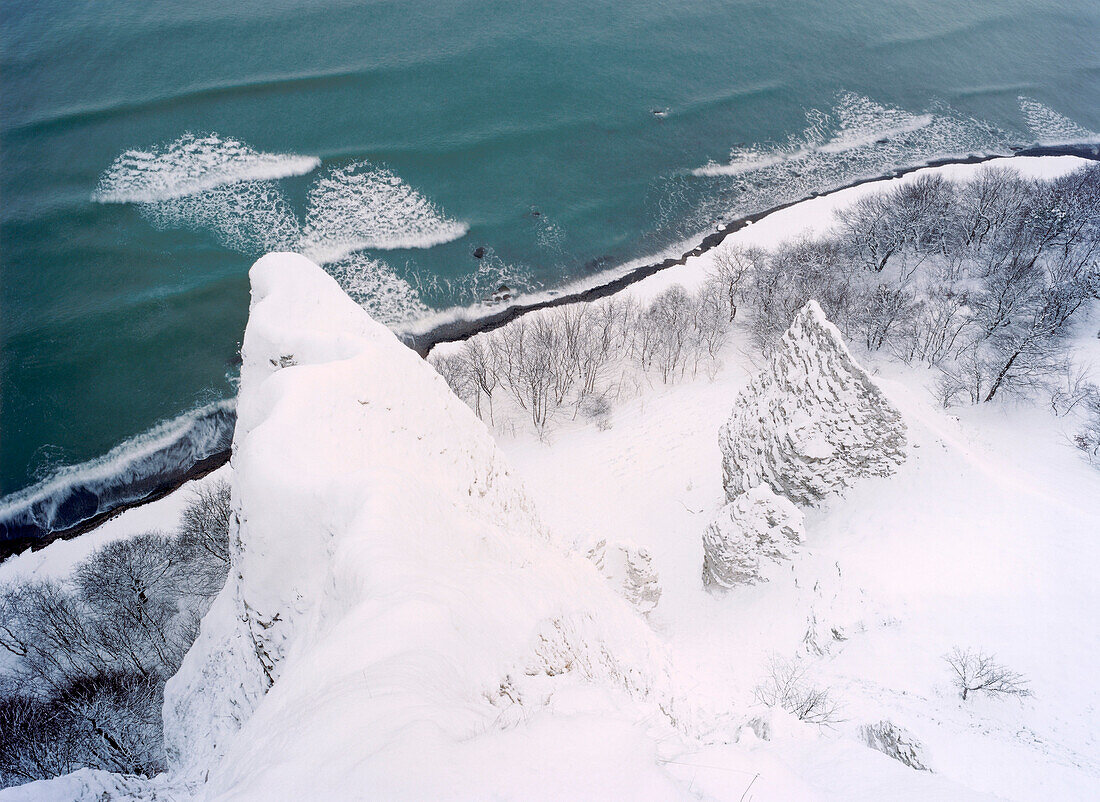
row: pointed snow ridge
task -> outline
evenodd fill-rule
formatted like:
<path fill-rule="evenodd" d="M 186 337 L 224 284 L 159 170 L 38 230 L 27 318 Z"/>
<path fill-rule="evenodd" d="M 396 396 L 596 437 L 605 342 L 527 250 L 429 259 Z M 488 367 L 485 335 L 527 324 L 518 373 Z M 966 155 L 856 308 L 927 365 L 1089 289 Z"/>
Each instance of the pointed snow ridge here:
<path fill-rule="evenodd" d="M 890 475 L 905 458 L 906 430 L 899 412 L 850 354 L 838 329 L 826 319 L 819 305 L 812 299 L 799 311 L 771 357 L 770 363 L 740 394 L 729 419 L 720 432 L 725 490 L 730 501 L 764 481 L 777 493 L 798 504 L 811 505 L 862 477 Z"/>
<path fill-rule="evenodd" d="M 204 798 L 256 799 L 439 798 L 454 793 L 456 777 L 465 777 L 461 793 L 472 798 L 528 798 L 527 777 L 568 777 L 589 743 L 579 736 L 588 722 L 622 716 L 619 705 L 644 700 L 666 672 L 662 648 L 643 621 L 582 556 L 568 553 L 548 536 L 485 426 L 430 366 L 356 305 L 323 270 L 301 256 L 280 254 L 263 257 L 251 270 L 253 298 L 242 350 L 243 363 L 233 455 L 233 554 L 229 580 L 202 623 L 199 637 L 165 690 L 165 744 L 174 775 L 205 782 Z M 524 700 L 541 704 L 574 685 L 597 687 L 561 736 L 570 745 L 553 765 L 529 743 Z M 637 768 L 638 785 L 664 783 L 655 764 Z M 462 767 L 491 765 L 495 760 L 512 765 L 509 773 L 474 771 Z M 627 757 L 622 748 L 602 762 L 588 760 L 592 773 Z M 569 796 L 562 786 L 547 795 Z"/>

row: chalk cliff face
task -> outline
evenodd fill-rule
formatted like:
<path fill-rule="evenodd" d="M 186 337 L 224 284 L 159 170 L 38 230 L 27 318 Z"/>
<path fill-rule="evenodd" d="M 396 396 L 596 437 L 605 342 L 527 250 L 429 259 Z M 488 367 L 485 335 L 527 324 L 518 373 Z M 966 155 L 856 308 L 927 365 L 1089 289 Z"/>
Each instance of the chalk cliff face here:
<path fill-rule="evenodd" d="M 837 328 L 827 321 L 817 303 L 811 300 L 796 316 L 772 356 L 769 364 L 738 397 L 733 412 L 720 432 L 725 488 L 729 501 L 765 481 L 778 494 L 797 504 L 812 505 L 863 477 L 889 475 L 905 458 L 906 432 L 901 416 L 847 349 Z"/>
<path fill-rule="evenodd" d="M 599 784 L 606 760 L 637 762 L 638 798 L 651 797 L 669 782 L 637 745 L 646 739 L 621 710 L 651 698 L 665 673 L 662 651 L 641 619 L 582 556 L 568 553 L 548 536 L 484 426 L 427 364 L 356 306 L 322 270 L 300 256 L 277 254 L 262 258 L 251 270 L 253 298 L 242 351 L 243 363 L 233 458 L 233 558 L 229 581 L 201 625 L 203 631 L 165 693 L 165 739 L 173 772 L 206 781 L 205 792 L 215 798 L 430 798 L 453 793 L 457 781 L 468 796 L 522 795 L 533 782 L 542 794 Z M 542 738 L 555 740 L 554 758 L 575 764 L 536 772 Z M 568 700 L 571 716 L 542 726 L 530 722 Z M 562 749 L 572 725 L 583 735 Z"/>

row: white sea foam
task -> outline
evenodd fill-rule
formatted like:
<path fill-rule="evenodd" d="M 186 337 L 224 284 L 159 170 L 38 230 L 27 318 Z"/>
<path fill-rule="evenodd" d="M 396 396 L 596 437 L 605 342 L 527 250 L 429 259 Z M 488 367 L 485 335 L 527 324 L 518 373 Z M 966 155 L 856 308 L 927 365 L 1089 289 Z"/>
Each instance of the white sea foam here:
<path fill-rule="evenodd" d="M 1029 130 L 1036 138 L 1037 143 L 1045 145 L 1074 144 L 1100 142 L 1100 134 L 1089 130 L 1037 101 L 1020 95 L 1018 102 Z"/>
<path fill-rule="evenodd" d="M 399 276 L 384 262 L 357 253 L 343 259 L 325 265 L 325 270 L 334 277 L 347 294 L 376 320 L 390 326 L 421 317 L 429 311 L 418 293 L 409 282 Z"/>
<path fill-rule="evenodd" d="M 147 150 L 129 150 L 120 155 L 102 175 L 93 196 L 94 201 L 108 203 L 143 203 L 163 201 L 209 190 L 222 185 L 245 181 L 265 181 L 309 173 L 320 165 L 320 160 L 312 156 L 260 152 L 238 140 L 213 133 L 199 135 L 187 133 L 168 145 Z"/>
<path fill-rule="evenodd" d="M 185 196 L 140 204 L 141 213 L 157 229 L 207 230 L 225 247 L 253 257 L 274 251 L 296 250 L 301 236 L 300 222 L 286 195 L 277 183 L 272 181 L 247 181 L 222 185 Z"/>
<path fill-rule="evenodd" d="M 426 248 L 459 238 L 467 232 L 469 226 L 448 217 L 431 201 L 389 170 L 366 162 L 358 162 L 331 170 L 317 180 L 309 192 L 308 209 L 300 251 L 313 260 L 322 263 L 337 261 L 359 250 L 377 249 Z"/>
<path fill-rule="evenodd" d="M 786 144 L 775 146 L 754 146 L 732 149 L 728 164 L 711 163 L 693 171 L 696 176 L 734 176 L 757 171 L 790 166 L 792 162 L 803 162 L 797 172 L 823 171 L 831 177 L 839 171 L 871 171 L 876 174 L 896 166 L 924 161 L 932 158 L 986 150 L 1008 141 L 1007 135 L 992 127 L 942 108 L 919 114 L 883 105 L 855 93 L 841 93 L 834 109 L 829 113 L 814 109 L 807 113 L 807 129 L 790 137 Z"/>
<path fill-rule="evenodd" d="M 186 412 L 118 445 L 106 454 L 90 461 L 60 468 L 45 479 L 0 501 L 0 530 L 36 527 L 44 531 L 52 531 L 73 526 L 101 511 L 145 497 L 153 485 L 165 477 L 189 469 L 197 462 L 229 447 L 232 436 L 235 398 L 212 403 Z"/>
<path fill-rule="evenodd" d="M 807 115 L 807 127 L 784 143 L 734 148 L 727 164 L 711 163 L 695 169 L 690 175 L 670 178 L 663 188 L 663 197 L 655 199 L 657 228 L 666 238 L 688 238 L 713 230 L 724 222 L 900 170 L 921 166 L 935 160 L 1008 153 L 1019 138 L 985 122 L 970 118 L 940 104 L 918 114 L 890 107 L 851 93 L 842 93 L 831 111 L 811 110 Z"/>

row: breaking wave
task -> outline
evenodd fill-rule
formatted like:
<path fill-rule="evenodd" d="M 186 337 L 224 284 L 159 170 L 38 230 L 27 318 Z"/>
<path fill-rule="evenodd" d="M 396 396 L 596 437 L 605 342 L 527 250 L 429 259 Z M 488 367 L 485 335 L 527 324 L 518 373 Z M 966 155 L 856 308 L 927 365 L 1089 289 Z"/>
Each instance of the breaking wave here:
<path fill-rule="evenodd" d="M 320 166 L 318 157 L 290 154 L 276 154 L 260 152 L 238 140 L 213 133 L 197 134 L 187 133 L 168 145 L 150 150 L 129 150 L 120 155 L 102 175 L 93 195 L 93 200 L 105 203 L 148 203 L 168 200 L 206 191 L 222 185 L 248 181 L 265 181 L 307 174 Z"/>
<path fill-rule="evenodd" d="M 45 479 L 0 501 L 0 548 L 5 541 L 23 538 L 37 538 L 76 526 L 102 513 L 146 498 L 193 470 L 196 465 L 230 448 L 235 421 L 235 400 L 226 400 L 204 406 L 162 423 L 148 431 L 118 445 L 105 455 L 88 462 L 61 468 Z"/>
<path fill-rule="evenodd" d="M 1100 142 L 1100 134 L 1091 131 L 1035 100 L 1021 95 L 1018 102 L 1029 130 L 1036 138 L 1036 142 L 1043 145 L 1052 145 Z"/>
<path fill-rule="evenodd" d="M 330 171 L 316 181 L 309 193 L 306 221 L 303 232 L 301 248 L 303 254 L 321 263 L 337 261 L 356 251 L 370 249 L 427 248 L 462 237 L 469 230 L 467 225 L 447 217 L 436 205 L 389 170 L 366 162 L 356 162 Z"/>
<path fill-rule="evenodd" d="M 830 179 L 842 174 L 851 180 L 863 174 L 878 175 L 890 169 L 940 158 L 1007 146 L 1012 137 L 993 126 L 958 114 L 944 107 L 920 114 L 886 106 L 854 93 L 842 93 L 833 111 L 810 110 L 807 114 L 807 128 L 780 146 L 752 146 L 732 149 L 728 164 L 711 163 L 692 171 L 697 177 L 733 176 L 772 168 L 797 177 L 809 172 L 822 172 Z"/>
<path fill-rule="evenodd" d="M 1017 138 L 991 124 L 961 114 L 939 103 L 919 114 L 885 105 L 853 93 L 840 93 L 833 109 L 808 111 L 806 127 L 779 144 L 764 144 L 733 148 L 727 163 L 712 162 L 662 183 L 650 199 L 660 241 L 681 241 L 697 237 L 727 221 L 843 187 L 855 182 L 879 177 L 939 160 L 1008 152 Z"/>

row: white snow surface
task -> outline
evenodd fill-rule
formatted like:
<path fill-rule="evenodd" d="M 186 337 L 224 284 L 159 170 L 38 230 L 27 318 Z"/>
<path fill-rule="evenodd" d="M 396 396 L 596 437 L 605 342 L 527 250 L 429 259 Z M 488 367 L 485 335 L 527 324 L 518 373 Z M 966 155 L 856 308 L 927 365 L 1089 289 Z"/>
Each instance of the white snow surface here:
<path fill-rule="evenodd" d="M 330 277 L 303 257 L 281 254 L 262 258 L 252 269 L 253 300 L 243 347 L 243 368 L 232 466 L 238 522 L 230 580 L 205 619 L 199 638 L 165 692 L 165 737 L 173 770 L 184 776 L 206 776 L 208 798 L 273 800 L 315 798 L 568 798 L 582 789 L 612 788 L 638 798 L 661 798 L 673 786 L 651 757 L 655 748 L 638 722 L 664 673 L 662 648 L 639 616 L 609 588 L 584 556 L 569 552 L 549 538 L 483 425 L 428 365 L 350 300 Z"/>
<path fill-rule="evenodd" d="M 168 737 L 177 746 L 175 782 L 129 791 L 135 799 L 158 787 L 157 799 L 187 798 L 190 781 L 206 799 L 541 799 L 868 800 L 1095 799 L 1100 780 L 1100 636 L 1093 620 L 1100 607 L 1100 476 L 1070 444 L 1071 423 L 1034 404 L 999 404 L 942 411 L 928 392 L 929 373 L 855 353 L 907 425 L 909 455 L 893 476 L 868 478 L 806 512 L 804 542 L 786 561 L 766 567 L 767 583 L 709 594 L 700 582 L 703 528 L 725 502 L 718 433 L 736 397 L 764 364 L 739 326 L 715 378 L 653 388 L 612 408 L 611 429 L 563 423 L 541 440 L 523 433 L 494 440 L 435 376 L 298 257 L 274 256 L 257 263 L 232 479 L 240 523 L 236 569 L 169 692 Z M 753 691 L 773 654 L 796 660 L 841 703 L 839 720 L 822 729 L 753 703 Z M 645 550 L 660 581 L 661 603 L 642 620 L 580 554 L 600 538 Z M 1024 699 L 957 698 L 942 656 L 954 646 L 982 648 L 1029 679 L 1034 696 Z M 864 194 L 898 185 L 889 180 L 810 200 L 747 227 L 733 241 L 764 246 L 831 226 L 833 210 Z M 76 799 L 78 789 L 117 781 L 82 772 L 0 793 L 3 800 Z M 932 771 L 917 771 L 868 746 L 863 727 L 889 721 Z M 709 254 L 628 288 L 643 300 L 676 283 L 695 287 L 705 279 Z M 3 564 L 60 572 L 100 531 Z M 1023 174 L 1055 176 L 1083 164 L 1078 158 L 1004 159 Z M 1096 313 L 1081 327 L 1081 360 L 1096 357 Z M 278 681 L 268 692 L 256 646 L 263 647 Z M 979 167 L 954 164 L 935 171 L 961 179 Z M 179 503 L 164 516 L 160 529 L 174 525 Z"/>

